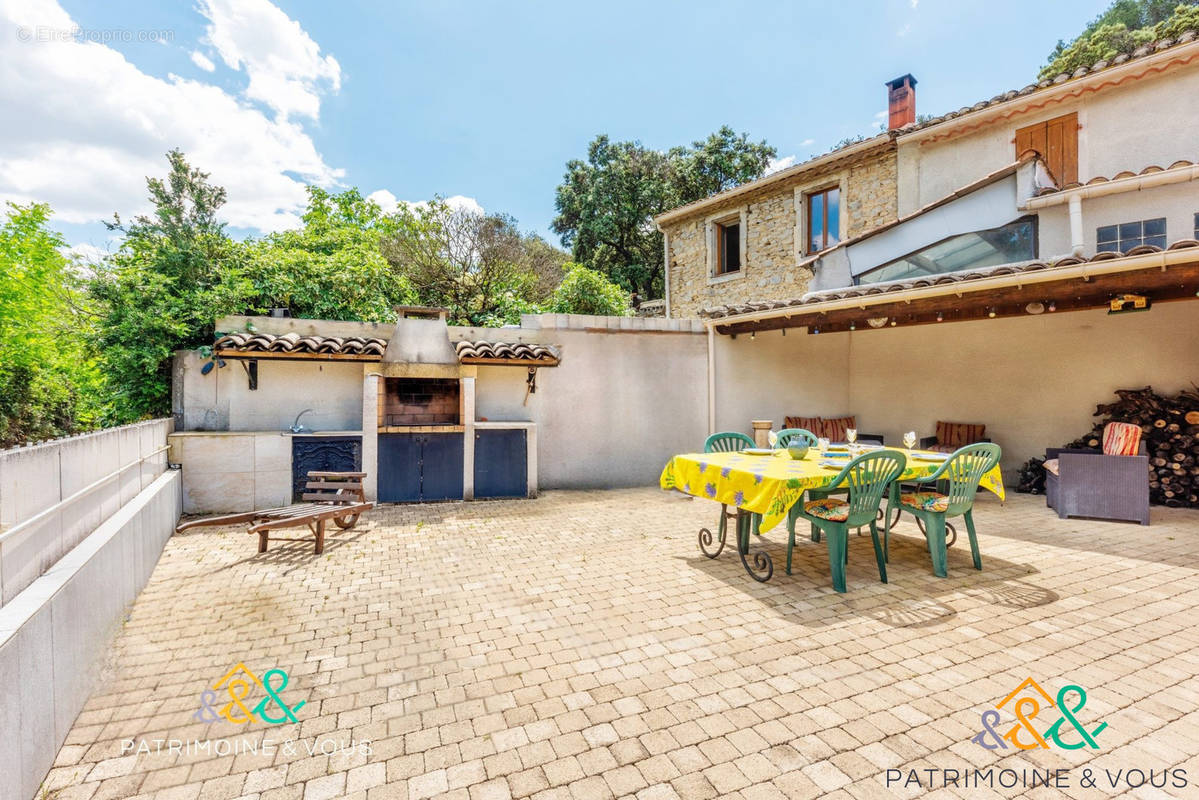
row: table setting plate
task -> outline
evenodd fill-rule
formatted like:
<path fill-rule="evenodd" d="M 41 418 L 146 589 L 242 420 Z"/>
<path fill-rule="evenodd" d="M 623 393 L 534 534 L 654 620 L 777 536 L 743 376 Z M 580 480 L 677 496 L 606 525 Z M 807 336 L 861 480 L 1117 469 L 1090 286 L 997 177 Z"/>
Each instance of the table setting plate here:
<path fill-rule="evenodd" d="M 760 456 L 766 456 L 773 455 L 776 451 L 766 448 L 748 448 L 741 451 L 740 452 L 747 455 Z"/>

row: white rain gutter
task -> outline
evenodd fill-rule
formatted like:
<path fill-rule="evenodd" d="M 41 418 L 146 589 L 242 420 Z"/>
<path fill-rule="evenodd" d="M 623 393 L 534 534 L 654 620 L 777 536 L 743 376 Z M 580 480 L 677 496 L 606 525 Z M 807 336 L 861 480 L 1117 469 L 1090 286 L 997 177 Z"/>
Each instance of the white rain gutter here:
<path fill-rule="evenodd" d="M 1020 210 L 1036 210 L 1070 202 L 1072 198 L 1088 199 L 1177 183 L 1199 180 L 1199 164 L 1192 164 L 1098 183 L 1094 183 L 1063 190 L 1049 194 L 1030 198 L 1020 205 Z"/>
<path fill-rule="evenodd" d="M 665 312 L 665 318 L 670 319 L 671 315 L 670 271 L 670 256 L 669 233 L 662 231 L 663 238 L 664 260 L 664 290 Z"/>
<path fill-rule="evenodd" d="M 1068 204 L 1072 254 L 1081 256 L 1084 249 L 1082 210 L 1082 200 L 1199 180 L 1199 165 L 1187 165 L 1179 167 L 1097 183 L 1090 184 L 1030 198 L 1019 206 L 1020 210 L 1038 210 L 1064 204 Z"/>
<path fill-rule="evenodd" d="M 1199 248 L 1184 248 L 1062 267 L 1006 274 L 993 277 L 827 301 L 704 320 L 704 324 L 713 332 L 716 327 L 794 316 L 857 308 L 865 310 L 872 306 L 883 305 L 949 295 L 956 296 L 1014 286 L 1021 286 L 1075 279 L 1088 279 L 1092 277 L 1135 271 L 1158 266 L 1163 270 L 1172 265 L 1199 261 Z"/>

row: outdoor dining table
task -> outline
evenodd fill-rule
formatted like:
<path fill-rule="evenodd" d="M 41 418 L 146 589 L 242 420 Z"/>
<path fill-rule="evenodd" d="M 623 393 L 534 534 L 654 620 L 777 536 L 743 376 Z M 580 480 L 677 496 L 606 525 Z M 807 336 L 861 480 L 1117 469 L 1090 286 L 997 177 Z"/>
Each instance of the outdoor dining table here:
<path fill-rule="evenodd" d="M 745 569 L 755 580 L 766 581 L 773 575 L 773 563 L 765 551 L 749 552 L 750 532 L 765 533 L 785 519 L 791 506 L 802 501 L 805 491 L 828 487 L 851 458 L 836 458 L 813 447 L 803 459 L 792 459 L 786 450 L 778 450 L 769 455 L 728 452 L 692 453 L 676 455 L 669 460 L 660 477 L 660 488 L 711 500 L 737 509 L 737 539 L 738 553 Z M 893 448 L 907 456 L 907 465 L 897 480 L 891 484 L 884 524 L 888 532 L 892 522 L 890 510 L 899 502 L 899 483 L 931 475 L 944 463 L 947 454 L 928 451 Z M 727 527 L 722 517 L 715 551 L 709 549 L 714 535 L 706 527 L 699 531 L 700 550 L 709 557 L 714 559 L 724 548 Z M 998 465 L 985 474 L 979 485 L 1004 500 L 1005 492 Z M 820 463 L 839 460 L 837 466 L 825 466 Z"/>

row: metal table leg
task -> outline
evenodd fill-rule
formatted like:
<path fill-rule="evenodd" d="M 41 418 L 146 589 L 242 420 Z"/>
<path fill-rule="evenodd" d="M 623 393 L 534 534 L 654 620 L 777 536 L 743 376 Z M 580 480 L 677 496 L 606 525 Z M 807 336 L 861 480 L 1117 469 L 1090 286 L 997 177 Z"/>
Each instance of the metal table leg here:
<path fill-rule="evenodd" d="M 750 554 L 749 550 L 750 532 L 758 530 L 761 522 L 761 515 L 738 509 L 737 518 L 738 549 L 740 558 L 745 569 L 752 578 L 759 582 L 767 582 L 773 575 L 773 564 L 769 554 L 762 549 Z M 752 555 L 753 566 L 747 558 Z"/>

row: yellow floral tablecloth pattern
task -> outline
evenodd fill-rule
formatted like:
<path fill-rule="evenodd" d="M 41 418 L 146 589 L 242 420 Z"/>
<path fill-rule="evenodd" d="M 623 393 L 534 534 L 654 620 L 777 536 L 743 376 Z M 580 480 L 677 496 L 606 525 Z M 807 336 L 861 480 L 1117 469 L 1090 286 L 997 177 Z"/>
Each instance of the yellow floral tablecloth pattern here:
<path fill-rule="evenodd" d="M 802 497 L 804 490 L 827 487 L 841 470 L 821 466 L 822 455 L 814 451 L 802 460 L 791 459 L 784 450 L 774 455 L 749 455 L 737 452 L 680 454 L 673 457 L 666 465 L 660 477 L 660 487 L 665 490 L 677 490 L 687 494 L 712 500 L 762 515 L 761 532 L 768 531 L 784 519 L 789 508 Z M 942 462 L 916 460 L 922 451 L 899 451 L 908 456 L 908 463 L 899 480 L 909 480 L 933 474 Z M 1005 494 L 1000 471 L 997 466 L 984 475 L 980 485 L 1004 500 Z"/>

